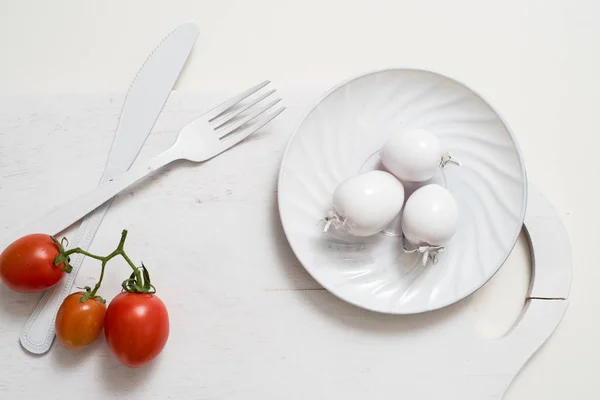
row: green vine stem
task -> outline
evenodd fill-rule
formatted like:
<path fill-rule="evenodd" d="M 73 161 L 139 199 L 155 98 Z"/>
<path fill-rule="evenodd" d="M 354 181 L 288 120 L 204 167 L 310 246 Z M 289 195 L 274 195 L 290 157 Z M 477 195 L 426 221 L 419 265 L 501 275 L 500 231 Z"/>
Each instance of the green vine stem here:
<path fill-rule="evenodd" d="M 68 243 L 65 238 L 59 243 L 55 238 L 51 238 L 59 248 L 60 254 L 54 259 L 54 264 L 57 266 L 63 263 L 66 265 L 64 271 L 70 273 L 72 268 L 69 263 L 71 254 L 80 254 L 101 261 L 101 271 L 99 279 L 92 290 L 88 285 L 84 288 L 86 292 L 84 296 L 82 296 L 80 301 L 84 302 L 91 298 L 100 299 L 104 304 L 105 300 L 97 294 L 103 280 L 107 263 L 112 259 L 118 256 L 122 257 L 132 269 L 133 271 L 129 278 L 122 283 L 123 290 L 133 293 L 156 293 L 156 288 L 151 283 L 148 271 L 144 265 L 139 268 L 134 264 L 124 250 L 124 246 L 127 236 L 127 230 L 122 230 L 121 237 L 116 249 L 106 256 L 101 256 L 90 253 L 78 247 L 65 251 L 64 248 L 64 243 Z"/>

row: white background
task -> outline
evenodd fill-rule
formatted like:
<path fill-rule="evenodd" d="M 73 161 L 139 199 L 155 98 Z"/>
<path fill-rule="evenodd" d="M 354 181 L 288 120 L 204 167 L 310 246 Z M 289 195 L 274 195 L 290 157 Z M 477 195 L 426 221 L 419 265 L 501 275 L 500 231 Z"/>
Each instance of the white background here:
<path fill-rule="evenodd" d="M 570 233 L 574 252 L 574 274 L 570 308 L 555 335 L 525 368 L 510 390 L 507 399 L 597 399 L 600 395 L 600 380 L 596 379 L 600 356 L 597 340 L 600 335 L 598 284 L 600 275 L 596 252 L 599 226 L 597 145 L 599 125 L 594 118 L 600 105 L 600 60 L 598 48 L 600 5 L 596 0 L 455 0 L 283 1 L 259 0 L 83 1 L 79 0 L 29 1 L 0 1 L 0 95 L 124 92 L 142 61 L 161 38 L 179 23 L 191 20 L 199 24 L 202 34 L 176 88 L 182 91 L 234 91 L 268 78 L 278 87 L 296 91 L 319 92 L 352 75 L 380 67 L 406 65 L 428 68 L 450 75 L 477 90 L 500 111 L 512 127 L 524 151 L 529 176 L 559 210 Z M 522 247 L 485 292 L 477 294 L 484 327 L 498 331 L 506 328 L 518 313 L 527 284 Z"/>

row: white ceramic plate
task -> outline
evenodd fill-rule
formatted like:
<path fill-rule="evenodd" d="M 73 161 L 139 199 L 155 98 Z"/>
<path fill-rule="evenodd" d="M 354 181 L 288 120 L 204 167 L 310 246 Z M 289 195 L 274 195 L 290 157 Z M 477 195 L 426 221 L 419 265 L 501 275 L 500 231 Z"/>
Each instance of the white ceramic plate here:
<path fill-rule="evenodd" d="M 360 307 L 384 313 L 405 314 L 434 310 L 454 303 L 471 294 L 486 283 L 498 270 L 507 258 L 516 242 L 524 220 L 527 192 L 526 172 L 519 147 L 508 126 L 486 101 L 464 85 L 450 78 L 428 71 L 412 69 L 389 69 L 370 73 L 351 79 L 332 89 L 310 110 L 297 127 L 288 145 L 280 169 L 278 195 L 281 220 L 290 245 L 301 263 L 321 285 L 337 296 Z M 420 266 L 419 255 L 402 253 L 400 239 L 381 234 L 368 238 L 355 238 L 340 234 L 322 234 L 323 219 L 331 207 L 331 194 L 341 181 L 377 163 L 373 157 L 391 133 L 403 126 L 423 127 L 435 133 L 449 152 L 463 163 L 463 167 L 447 167 L 443 179 L 459 205 L 460 220 L 457 233 L 440 256 L 437 265 Z"/>

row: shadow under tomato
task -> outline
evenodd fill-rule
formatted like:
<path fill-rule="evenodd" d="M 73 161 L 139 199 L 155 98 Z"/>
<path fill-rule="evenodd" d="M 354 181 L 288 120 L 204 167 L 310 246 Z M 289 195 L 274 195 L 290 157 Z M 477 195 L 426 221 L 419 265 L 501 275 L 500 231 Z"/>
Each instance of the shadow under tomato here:
<path fill-rule="evenodd" d="M 104 351 L 101 357 L 101 368 L 102 374 L 101 381 L 107 392 L 112 395 L 116 392 L 129 392 L 133 389 L 140 387 L 150 381 L 155 372 L 157 366 L 160 361 L 160 354 L 156 359 L 144 366 L 137 368 L 130 368 L 120 363 L 110 352 L 107 346 L 104 344 Z"/>
<path fill-rule="evenodd" d="M 39 301 L 43 293 L 18 293 L 11 290 L 0 281 L 0 315 L 23 318 L 27 319 L 32 312 Z M 1 316 L 0 319 L 4 319 Z"/>
<path fill-rule="evenodd" d="M 85 348 L 74 350 L 63 347 L 56 337 L 50 351 L 52 354 L 52 362 L 59 368 L 68 369 L 82 365 L 102 347 L 104 339 L 101 336 L 99 339 Z"/>

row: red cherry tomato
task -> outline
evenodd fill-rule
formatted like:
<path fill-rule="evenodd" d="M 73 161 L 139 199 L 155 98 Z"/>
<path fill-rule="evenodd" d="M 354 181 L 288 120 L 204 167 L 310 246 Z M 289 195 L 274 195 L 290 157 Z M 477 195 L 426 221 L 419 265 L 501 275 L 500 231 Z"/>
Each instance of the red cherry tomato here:
<path fill-rule="evenodd" d="M 90 298 L 82 303 L 80 298 L 86 294 L 82 292 L 77 292 L 68 296 L 61 305 L 58 311 L 55 324 L 56 328 L 56 335 L 60 343 L 65 347 L 69 349 L 77 349 L 85 347 L 95 341 L 101 333 L 103 326 L 106 310 L 106 306 L 99 298 Z"/>
<path fill-rule="evenodd" d="M 142 366 L 153 360 L 162 350 L 166 344 L 169 334 L 169 319 L 167 310 L 163 302 L 154 294 L 122 292 L 113 299 L 107 309 L 104 325 L 105 336 L 109 347 L 117 359 L 122 363 L 133 368 Z"/>
<path fill-rule="evenodd" d="M 61 269 L 65 268 L 64 263 L 57 266 L 54 265 L 54 260 L 59 254 L 59 248 L 53 241 L 51 236 L 43 234 L 33 234 L 22 237 L 11 244 L 0 254 L 0 279 L 11 289 L 18 292 L 37 292 L 45 290 L 53 286 L 61 280 L 65 273 Z"/>

